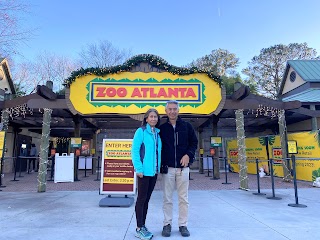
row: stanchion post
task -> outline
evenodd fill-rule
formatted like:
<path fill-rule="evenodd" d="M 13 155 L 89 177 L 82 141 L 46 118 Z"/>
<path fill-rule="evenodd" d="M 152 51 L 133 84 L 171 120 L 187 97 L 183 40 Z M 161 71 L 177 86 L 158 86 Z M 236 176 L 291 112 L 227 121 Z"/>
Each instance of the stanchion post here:
<path fill-rule="evenodd" d="M 209 177 L 209 171 L 210 173 L 209 166 L 209 155 L 207 155 L 207 176 L 205 177 Z"/>
<path fill-rule="evenodd" d="M 199 172 L 200 174 L 204 174 L 203 165 L 203 154 L 200 154 L 199 163 Z"/>
<path fill-rule="evenodd" d="M 20 181 L 16 179 L 17 167 L 17 158 L 14 158 L 14 179 L 10 181 Z"/>
<path fill-rule="evenodd" d="M 100 156 L 98 156 L 97 161 L 97 169 L 96 167 L 97 174 L 97 178 L 93 181 L 99 181 L 100 180 L 99 177 L 99 168 L 100 160 Z"/>
<path fill-rule="evenodd" d="M 256 169 L 257 183 L 258 192 L 256 193 L 252 193 L 255 195 L 266 195 L 265 193 L 261 193 L 260 190 L 260 181 L 259 170 L 258 163 L 259 161 L 256 157 L 255 161 L 256 165 Z"/>
<path fill-rule="evenodd" d="M 21 171 L 22 165 L 21 166 L 22 160 L 21 156 L 20 158 L 19 156 L 19 161 L 20 159 L 19 164 L 19 176 L 17 177 L 25 177 L 21 175 Z"/>
<path fill-rule="evenodd" d="M 84 157 L 85 163 L 85 176 L 83 177 L 87 177 L 86 173 L 87 167 L 87 156 Z"/>
<path fill-rule="evenodd" d="M 276 197 L 275 194 L 274 179 L 273 164 L 273 159 L 270 159 L 270 170 L 271 174 L 272 188 L 272 195 L 271 197 L 267 197 L 267 199 L 278 200 L 283 199 L 279 197 Z"/>
<path fill-rule="evenodd" d="M 295 207 L 305 208 L 308 206 L 301 204 L 299 204 L 298 201 L 297 183 L 296 178 L 296 162 L 295 155 L 292 154 L 291 157 L 292 164 L 293 170 L 293 178 L 295 194 L 295 203 L 293 204 L 288 204 L 288 206 Z"/>
<path fill-rule="evenodd" d="M 227 165 L 227 159 L 228 158 L 224 157 L 224 161 L 225 173 L 225 182 L 221 184 L 232 184 L 228 182 L 228 178 L 227 173 L 228 172 Z"/>
<path fill-rule="evenodd" d="M 220 178 L 216 178 L 214 175 L 214 170 L 215 166 L 214 168 L 214 162 L 215 160 L 213 156 L 211 156 L 212 162 L 212 167 L 213 177 L 209 179 L 213 180 L 217 180 Z"/>

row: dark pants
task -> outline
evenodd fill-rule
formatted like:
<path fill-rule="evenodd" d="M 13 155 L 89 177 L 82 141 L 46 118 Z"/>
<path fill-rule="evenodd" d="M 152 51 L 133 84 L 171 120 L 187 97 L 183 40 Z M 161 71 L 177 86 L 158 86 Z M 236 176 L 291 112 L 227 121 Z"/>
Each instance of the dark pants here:
<path fill-rule="evenodd" d="M 31 161 L 33 166 L 32 170 L 35 170 L 35 158 L 31 158 L 30 160 L 29 158 L 29 163 L 28 170 L 29 172 L 31 165 Z"/>
<path fill-rule="evenodd" d="M 138 178 L 138 195 L 135 207 L 136 219 L 137 223 L 137 227 L 140 228 L 145 225 L 146 218 L 148 209 L 148 205 L 150 198 L 155 186 L 157 178 L 157 174 L 153 177 L 145 176 L 142 178 Z"/>

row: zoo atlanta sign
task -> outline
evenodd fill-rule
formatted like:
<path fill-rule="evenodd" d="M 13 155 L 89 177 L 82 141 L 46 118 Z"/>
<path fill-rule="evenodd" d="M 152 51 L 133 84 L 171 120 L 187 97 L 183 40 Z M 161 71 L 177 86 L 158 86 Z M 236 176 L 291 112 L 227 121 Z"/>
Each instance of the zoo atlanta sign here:
<path fill-rule="evenodd" d="M 221 86 L 216 82 L 204 73 L 197 73 L 185 75 L 178 75 L 167 72 L 151 72 L 147 73 L 141 72 L 120 72 L 122 73 L 110 74 L 103 77 L 92 75 L 86 75 L 78 77 L 70 86 L 69 93 L 69 100 L 74 110 L 81 115 L 98 114 L 139 114 L 144 113 L 150 108 L 156 108 L 160 114 L 165 114 L 165 105 L 167 101 L 173 99 L 178 101 L 180 105 L 180 113 L 203 114 L 208 114 L 215 113 L 221 104 L 223 97 Z"/>

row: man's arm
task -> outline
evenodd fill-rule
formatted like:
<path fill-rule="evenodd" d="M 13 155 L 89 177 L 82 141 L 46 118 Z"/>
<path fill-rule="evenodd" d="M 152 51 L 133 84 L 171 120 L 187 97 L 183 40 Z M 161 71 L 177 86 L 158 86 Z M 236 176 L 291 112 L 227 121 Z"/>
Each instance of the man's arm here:
<path fill-rule="evenodd" d="M 188 145 L 187 154 L 189 157 L 189 162 L 192 163 L 194 158 L 195 152 L 198 146 L 198 140 L 194 130 L 191 124 L 187 122 L 188 134 Z"/>

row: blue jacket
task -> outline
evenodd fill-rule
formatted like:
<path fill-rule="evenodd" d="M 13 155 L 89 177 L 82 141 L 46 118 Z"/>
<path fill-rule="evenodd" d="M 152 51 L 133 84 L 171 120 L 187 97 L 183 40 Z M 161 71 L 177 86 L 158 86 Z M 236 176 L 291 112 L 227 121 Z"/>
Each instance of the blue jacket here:
<path fill-rule="evenodd" d="M 163 123 L 160 127 L 161 132 L 160 133 L 161 138 L 163 143 L 162 154 L 162 165 L 166 165 L 170 167 L 178 168 L 182 168 L 180 161 L 182 157 L 186 154 L 189 156 L 189 163 L 192 164 L 198 142 L 195 132 L 191 124 L 185 121 L 178 117 L 175 129 L 171 124 L 167 118 L 167 122 Z"/>
<path fill-rule="evenodd" d="M 132 162 L 136 173 L 143 173 L 144 176 L 154 176 L 155 174 L 160 172 L 161 160 L 161 155 L 162 143 L 159 135 L 160 129 L 155 128 L 157 138 L 158 146 L 158 164 L 156 164 L 156 143 L 154 135 L 151 131 L 151 126 L 147 123 L 146 127 L 144 128 L 141 127 L 137 129 L 134 135 L 132 146 L 131 154 L 132 158 Z M 144 156 L 141 162 L 140 149 L 143 142 L 144 144 Z M 156 165 L 158 165 L 158 171 L 156 171 Z"/>

